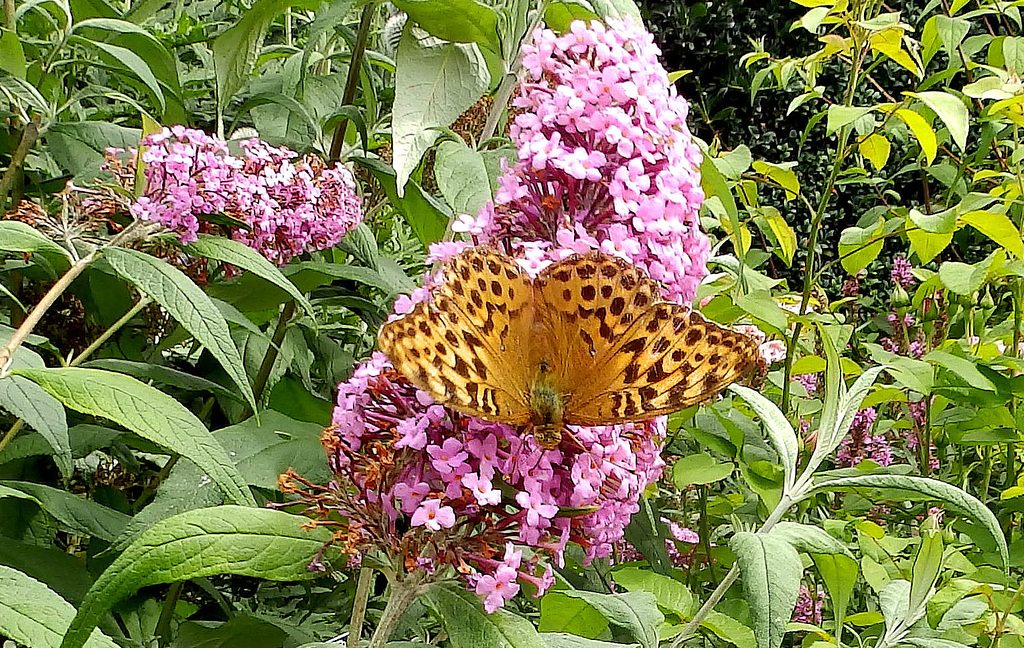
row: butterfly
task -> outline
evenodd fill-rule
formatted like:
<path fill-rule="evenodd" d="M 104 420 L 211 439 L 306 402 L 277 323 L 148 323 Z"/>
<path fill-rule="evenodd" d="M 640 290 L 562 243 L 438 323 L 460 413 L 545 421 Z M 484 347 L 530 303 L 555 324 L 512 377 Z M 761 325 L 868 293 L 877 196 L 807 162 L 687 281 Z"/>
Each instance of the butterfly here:
<path fill-rule="evenodd" d="M 658 285 L 641 269 L 618 258 L 597 252 L 571 256 L 548 266 L 534 279 L 511 257 L 485 247 L 471 247 L 448 260 L 431 299 L 417 303 L 410 312 L 382 326 L 377 343 L 398 371 L 438 402 L 460 412 L 487 420 L 530 429 L 539 446 L 548 449 L 559 447 L 565 425 L 604 425 L 644 420 L 675 411 L 710 398 L 753 368 L 759 356 L 757 342 L 751 337 L 716 325 L 683 305 L 662 301 Z"/>

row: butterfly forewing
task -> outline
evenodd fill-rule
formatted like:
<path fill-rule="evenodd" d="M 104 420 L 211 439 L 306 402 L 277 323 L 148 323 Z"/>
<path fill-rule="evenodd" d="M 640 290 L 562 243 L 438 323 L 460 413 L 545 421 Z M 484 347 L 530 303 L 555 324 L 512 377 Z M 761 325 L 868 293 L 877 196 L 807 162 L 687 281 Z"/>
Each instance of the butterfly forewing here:
<path fill-rule="evenodd" d="M 532 321 L 532 284 L 511 258 L 483 248 L 473 248 L 451 259 L 445 267 L 443 284 L 433 292 L 433 303 L 421 302 L 402 318 L 385 324 L 380 331 L 379 346 L 390 358 L 398 370 L 441 403 L 482 418 L 513 424 L 525 424 L 529 419 L 529 380 L 527 368 L 521 359 L 526 348 Z"/>
<path fill-rule="evenodd" d="M 538 318 L 543 322 L 544 339 L 540 346 L 551 356 L 557 384 L 573 399 L 582 385 L 602 382 L 606 377 L 605 365 L 614 360 L 614 350 L 640 313 L 660 299 L 660 292 L 656 284 L 637 268 L 617 258 L 597 253 L 575 255 L 548 267 L 535 280 Z"/>

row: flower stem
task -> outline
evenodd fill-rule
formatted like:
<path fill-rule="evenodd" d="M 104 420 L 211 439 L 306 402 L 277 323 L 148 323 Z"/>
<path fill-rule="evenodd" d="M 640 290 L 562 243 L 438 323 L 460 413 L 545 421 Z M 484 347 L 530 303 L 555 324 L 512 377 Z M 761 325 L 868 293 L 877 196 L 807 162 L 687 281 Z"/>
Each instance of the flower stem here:
<path fill-rule="evenodd" d="M 384 648 L 401 617 L 411 604 L 423 591 L 423 572 L 416 572 L 407 576 L 402 580 L 395 580 L 391 582 L 389 596 L 381 619 L 371 638 L 369 648 Z"/>
<path fill-rule="evenodd" d="M 342 106 L 352 105 L 359 79 L 359 74 L 371 24 L 373 13 L 376 7 L 376 3 L 367 3 L 363 9 L 355 43 L 351 52 L 349 68 L 342 100 Z M 343 119 L 338 123 L 333 136 L 329 156 L 329 162 L 337 162 L 340 158 L 342 148 L 349 119 Z"/>
<path fill-rule="evenodd" d="M 267 385 L 270 374 L 279 354 L 279 349 L 286 333 L 288 324 L 294 315 L 296 306 L 294 300 L 286 303 L 282 311 L 277 324 L 269 347 L 259 368 L 253 384 L 253 390 L 256 401 L 260 400 Z M 247 406 L 245 417 L 253 414 Z"/>
<path fill-rule="evenodd" d="M 94 341 L 67 365 L 73 367 L 79 365 L 87 359 L 93 353 L 101 347 L 119 330 L 130 321 L 150 303 L 151 299 L 144 294 L 139 300 L 129 311 L 110 326 Z"/>
<path fill-rule="evenodd" d="M 347 644 L 347 648 L 359 648 L 360 641 L 370 587 L 373 579 L 374 569 L 367 567 L 362 567 L 359 572 L 355 594 Z"/>

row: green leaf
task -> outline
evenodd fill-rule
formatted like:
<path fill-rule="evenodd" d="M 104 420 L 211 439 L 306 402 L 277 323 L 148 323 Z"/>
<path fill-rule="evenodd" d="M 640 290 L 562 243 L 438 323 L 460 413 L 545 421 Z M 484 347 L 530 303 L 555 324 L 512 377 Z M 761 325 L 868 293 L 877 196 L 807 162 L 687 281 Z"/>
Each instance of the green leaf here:
<path fill-rule="evenodd" d="M 68 530 L 73 533 L 111 541 L 119 535 L 129 520 L 129 516 L 92 501 L 84 499 L 66 491 L 40 484 L 19 481 L 5 480 L 0 482 L 0 497 L 14 497 L 31 500 L 56 519 Z"/>
<path fill-rule="evenodd" d="M 434 584 L 422 598 L 427 605 L 434 610 L 438 620 L 442 622 L 449 636 L 451 648 L 478 648 L 484 646 L 492 646 L 504 648 L 544 648 L 544 643 L 531 622 L 503 609 L 490 614 L 484 612 L 477 596 L 460 587 L 447 584 Z"/>
<path fill-rule="evenodd" d="M 988 265 L 983 262 L 974 265 L 958 262 L 943 262 L 939 268 L 939 276 L 944 286 L 950 291 L 963 296 L 970 296 L 979 290 L 984 283 L 988 272 Z"/>
<path fill-rule="evenodd" d="M 227 323 L 220 311 L 203 291 L 178 269 L 150 255 L 128 248 L 107 248 L 102 256 L 116 272 L 152 298 L 167 310 L 169 314 L 211 352 L 239 388 L 252 409 L 256 410 L 255 398 L 248 381 L 240 354 L 232 339 Z"/>
<path fill-rule="evenodd" d="M 436 140 L 441 129 L 449 126 L 476 102 L 488 87 L 490 79 L 484 59 L 476 45 L 434 41 L 433 39 L 418 39 L 413 29 L 403 31 L 396 56 L 395 93 L 392 120 L 393 161 L 400 195 L 404 193 L 405 185 L 424 154 Z"/>
<path fill-rule="evenodd" d="M 732 474 L 734 466 L 730 464 L 717 462 L 711 455 L 704 453 L 698 453 L 679 458 L 673 467 L 673 481 L 677 488 L 683 489 L 690 485 L 701 484 L 709 484 L 725 479 Z"/>
<path fill-rule="evenodd" d="M 1024 259 L 1024 241 L 1022 241 L 1021 233 L 1013 223 L 1005 214 L 992 211 L 977 210 L 968 212 L 962 215 L 959 220 L 973 227 L 1008 251 L 1019 259 Z"/>
<path fill-rule="evenodd" d="M 740 180 L 743 173 L 747 171 L 751 166 L 752 162 L 752 154 L 749 148 L 743 144 L 722 155 L 716 157 L 708 156 L 706 159 L 710 160 L 716 168 L 722 175 L 731 180 L 736 181 Z"/>
<path fill-rule="evenodd" d="M 287 7 L 299 4 L 299 0 L 258 0 L 242 17 L 236 24 L 216 37 L 211 44 L 216 75 L 217 103 L 219 110 L 223 111 L 236 93 L 243 88 L 254 68 L 269 26 Z"/>
<path fill-rule="evenodd" d="M 75 613 L 75 608 L 43 583 L 23 573 L 5 565 L 0 565 L 0 633 L 20 645 L 32 648 L 57 648 Z M 118 645 L 98 629 L 94 629 L 87 637 L 83 636 L 83 645 L 87 648 L 114 648 Z"/>
<path fill-rule="evenodd" d="M 224 450 L 216 441 L 198 418 L 170 396 L 131 377 L 99 370 L 80 368 L 48 368 L 16 371 L 40 386 L 70 408 L 84 413 L 109 419 L 145 438 L 189 459 L 201 467 L 232 501 L 253 506 L 255 502 L 245 483 Z"/>
<path fill-rule="evenodd" d="M 399 192 L 395 170 L 382 161 L 371 158 L 358 158 L 352 159 L 353 163 L 366 167 L 383 187 L 391 206 L 399 211 L 413 230 L 417 238 L 425 247 L 443 238 L 450 215 L 446 206 L 424 191 L 413 180 L 406 183 L 403 188 L 404 193 Z"/>
<path fill-rule="evenodd" d="M 24 80 L 26 77 L 27 66 L 23 48 L 19 37 L 14 31 L 4 28 L 0 34 L 0 69 L 15 77 Z"/>
<path fill-rule="evenodd" d="M 706 628 L 722 639 L 731 643 L 739 648 L 758 648 L 757 641 L 753 630 L 739 621 L 725 614 L 713 610 L 701 621 L 701 626 Z"/>
<path fill-rule="evenodd" d="M 973 387 L 987 391 L 996 391 L 997 387 L 990 379 L 981 372 L 973 361 L 953 355 L 947 352 L 939 350 L 933 350 L 923 357 L 923 360 L 947 369 Z"/>
<path fill-rule="evenodd" d="M 965 150 L 969 124 L 969 113 L 967 108 L 959 97 L 944 91 L 929 91 L 920 93 L 906 92 L 907 95 L 918 99 L 935 112 L 947 127 L 953 140 L 961 150 Z"/>
<path fill-rule="evenodd" d="M 851 597 L 858 579 L 859 567 L 856 560 L 844 554 L 818 554 L 812 553 L 811 557 L 828 591 L 832 606 L 833 614 L 838 628 L 842 626 Z"/>
<path fill-rule="evenodd" d="M 538 624 L 538 628 L 541 633 L 552 632 L 562 632 L 593 639 L 605 633 L 608 628 L 608 620 L 595 608 L 585 601 L 565 595 L 565 590 L 550 590 L 540 600 L 540 618 Z"/>
<path fill-rule="evenodd" d="M 917 112 L 906 108 L 902 108 L 897 110 L 895 114 L 905 123 L 917 139 L 922 151 L 925 156 L 925 165 L 927 166 L 933 163 L 937 153 L 937 138 L 934 130 L 925 118 Z"/>
<path fill-rule="evenodd" d="M 921 263 L 929 263 L 951 243 L 954 233 L 938 234 L 930 233 L 920 229 L 911 228 L 907 230 L 907 235 L 913 251 L 918 257 Z"/>
<path fill-rule="evenodd" d="M 828 111 L 826 131 L 829 136 L 841 128 L 850 124 L 871 113 L 872 108 L 868 107 L 856 107 L 840 105 L 836 104 L 829 107 Z"/>
<path fill-rule="evenodd" d="M 101 173 L 101 166 L 104 160 L 104 150 L 108 147 L 126 148 L 138 146 L 141 130 L 126 128 L 114 123 L 103 121 L 53 122 L 44 134 L 48 152 L 52 155 L 61 168 L 72 174 L 77 182 L 85 182 L 94 178 Z"/>
<path fill-rule="evenodd" d="M 661 515 L 649 498 L 641 495 L 639 502 L 640 510 L 632 516 L 625 530 L 625 539 L 636 548 L 648 563 L 650 569 L 656 573 L 668 575 L 672 573 L 673 566 L 668 554 L 665 537 L 662 530 L 664 526 L 660 521 Z"/>
<path fill-rule="evenodd" d="M 626 567 L 612 571 L 613 577 L 616 584 L 631 592 L 640 591 L 648 592 L 654 595 L 659 606 L 664 609 L 677 614 L 684 620 L 691 618 L 695 611 L 695 601 L 689 589 L 682 583 L 668 576 L 654 573 L 648 570 L 635 567 Z"/>
<path fill-rule="evenodd" d="M 560 593 L 570 597 L 581 599 L 596 609 L 607 619 L 609 623 L 625 630 L 645 648 L 657 648 L 658 642 L 656 627 L 665 620 L 658 608 L 654 595 L 647 592 L 631 592 L 623 594 L 605 594 L 576 590 L 560 590 Z"/>
<path fill-rule="evenodd" d="M 864 475 L 860 476 L 831 479 L 815 484 L 813 491 L 872 489 L 884 489 L 896 492 L 888 493 L 890 500 L 909 495 L 920 496 L 926 501 L 938 500 L 958 512 L 968 517 L 990 536 L 997 547 L 1004 569 L 1008 569 L 1009 557 L 1007 544 L 999 523 L 992 511 L 969 493 L 957 487 L 935 479 L 903 475 Z"/>
<path fill-rule="evenodd" d="M 934 588 L 939 576 L 943 561 L 943 547 L 942 532 L 934 516 L 928 516 L 919 529 L 920 542 L 913 562 L 911 585 L 909 595 L 909 607 L 912 613 L 919 619 L 926 611 L 925 605 L 935 592 Z"/>
<path fill-rule="evenodd" d="M 57 273 L 63 273 L 71 267 L 71 257 L 67 251 L 27 224 L 12 220 L 0 221 L 0 250 L 7 252 L 15 252 L 29 254 L 39 254 Z"/>
<path fill-rule="evenodd" d="M 185 247 L 187 253 L 225 262 L 247 271 L 273 284 L 288 293 L 311 317 L 316 317 L 312 306 L 304 294 L 275 266 L 253 249 L 240 242 L 225 238 L 199 233 L 198 240 Z"/>
<path fill-rule="evenodd" d="M 891 145 L 888 139 L 882 135 L 877 133 L 872 133 L 859 142 L 858 147 L 862 155 L 872 163 L 876 170 L 881 170 L 885 165 L 889 158 L 891 149 Z"/>
<path fill-rule="evenodd" d="M 218 430 L 213 434 L 233 459 L 239 471 L 251 485 L 272 490 L 277 488 L 277 477 L 291 467 L 305 478 L 317 483 L 327 483 L 331 475 L 324 458 L 324 449 L 320 442 L 323 425 L 297 421 L 273 410 L 264 410 L 257 421 L 254 416 L 238 424 Z"/>
<path fill-rule="evenodd" d="M 307 580 L 318 575 L 307 568 L 311 559 L 331 537 L 331 531 L 322 527 L 307 530 L 302 527 L 306 518 L 279 511 L 237 506 L 225 506 L 191 511 L 161 521 L 145 532 L 102 573 L 87 594 L 62 643 L 61 648 L 79 648 L 92 630 L 112 606 L 143 587 L 222 574 L 232 574 L 278 581 Z"/>
<path fill-rule="evenodd" d="M 131 376 L 191 392 L 207 392 L 242 402 L 245 402 L 237 393 L 213 381 L 166 366 L 112 358 L 105 358 L 90 361 L 81 366 L 88 368 L 101 369 Z"/>
<path fill-rule="evenodd" d="M 160 113 L 166 109 L 166 99 L 159 82 L 147 62 L 132 50 L 105 42 L 93 40 L 75 35 L 73 41 L 95 49 L 100 54 L 100 58 L 109 65 L 126 70 L 136 76 L 149 90 L 158 104 Z"/>
<path fill-rule="evenodd" d="M 778 305 L 769 290 L 758 290 L 743 294 L 734 295 L 735 304 L 756 319 L 780 331 L 785 331 L 788 326 L 788 316 Z"/>
<path fill-rule="evenodd" d="M 437 146 L 434 171 L 438 187 L 454 213 L 476 215 L 486 202 L 492 198 L 488 169 L 482 154 L 461 142 L 446 140 Z"/>
<path fill-rule="evenodd" d="M 780 646 L 797 601 L 802 573 L 802 565 L 796 550 L 785 540 L 766 534 L 741 532 L 734 535 L 730 542 L 730 547 L 735 554 L 740 568 L 744 594 L 749 607 L 759 648 L 776 648 Z"/>
<path fill-rule="evenodd" d="M 587 638 L 572 634 L 549 632 L 541 632 L 540 637 L 548 648 L 633 648 L 640 644 L 625 644 L 602 641 Z M 394 648 L 402 648 L 398 646 Z"/>
<path fill-rule="evenodd" d="M 909 608 L 909 601 L 910 583 L 903 579 L 895 579 L 888 582 L 879 593 L 879 606 L 882 612 L 888 636 L 899 627 L 904 629 L 913 623 L 912 614 Z M 894 635 L 897 639 L 902 638 L 898 634 Z"/>
<path fill-rule="evenodd" d="M 797 237 L 795 232 L 776 208 L 764 207 L 761 212 L 764 219 L 768 224 L 778 244 L 778 249 L 780 256 L 787 265 L 791 265 L 797 246 Z"/>
<path fill-rule="evenodd" d="M 444 40 L 457 43 L 475 43 L 496 53 L 502 52 L 498 26 L 498 15 L 493 8 L 473 0 L 394 0 L 395 6 L 407 13 L 414 22 L 430 34 Z"/>
<path fill-rule="evenodd" d="M 21 376 L 8 375 L 0 378 L 0 407 L 20 418 L 48 442 L 53 451 L 53 458 L 64 479 L 70 478 L 73 470 L 70 442 L 65 410 L 61 403 L 33 382 Z M 42 368 L 46 365 L 39 356 L 29 349 L 22 347 L 14 355 L 11 368 Z"/>
<path fill-rule="evenodd" d="M 885 221 L 882 217 L 873 224 L 866 227 L 852 227 L 844 229 L 841 235 L 838 248 L 841 256 L 841 265 L 850 275 L 855 275 L 875 260 L 882 249 L 884 243 Z"/>
<path fill-rule="evenodd" d="M 785 482 L 784 493 L 788 494 L 792 489 L 795 482 L 797 465 L 799 458 L 799 442 L 794 428 L 778 407 L 771 401 L 756 391 L 744 386 L 733 384 L 728 388 L 734 393 L 741 397 L 751 408 L 760 419 L 772 446 L 778 454 L 782 463 L 785 476 Z"/>
<path fill-rule="evenodd" d="M 784 521 L 779 523 L 768 532 L 773 536 L 783 539 L 798 551 L 810 554 L 843 554 L 853 559 L 852 554 L 844 543 L 835 538 L 819 527 L 792 522 Z"/>

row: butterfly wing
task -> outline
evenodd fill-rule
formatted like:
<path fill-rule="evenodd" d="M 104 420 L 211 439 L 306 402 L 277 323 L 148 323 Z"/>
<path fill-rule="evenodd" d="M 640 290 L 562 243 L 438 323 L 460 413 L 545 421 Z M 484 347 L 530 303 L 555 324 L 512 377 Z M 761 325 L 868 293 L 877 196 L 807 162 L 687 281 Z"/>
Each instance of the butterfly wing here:
<path fill-rule="evenodd" d="M 681 305 L 661 302 L 638 316 L 636 322 L 614 345 L 604 369 L 610 380 L 586 382 L 571 398 L 565 414 L 566 420 L 573 423 L 592 425 L 614 421 L 635 421 L 673 412 L 708 399 L 749 372 L 756 364 L 759 353 L 758 345 L 753 338 L 719 326 Z"/>
<path fill-rule="evenodd" d="M 556 356 L 556 385 L 564 394 L 566 423 L 593 425 L 646 419 L 683 408 L 711 396 L 739 377 L 757 361 L 757 345 L 749 337 L 722 328 L 689 311 L 687 307 L 661 301 L 658 286 L 638 267 L 602 253 L 574 256 L 550 266 L 535 280 L 538 316 L 543 318 L 552 355 Z"/>
<path fill-rule="evenodd" d="M 378 345 L 398 370 L 437 401 L 462 412 L 489 420 L 521 426 L 529 420 L 529 388 L 527 367 L 523 361 L 533 317 L 532 282 L 511 258 L 485 248 L 469 248 L 446 263 L 442 284 L 433 292 L 433 302 L 420 302 L 403 318 L 384 324 L 379 334 Z"/>

